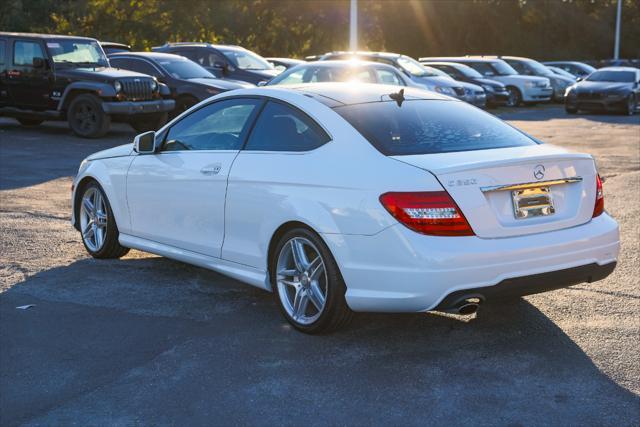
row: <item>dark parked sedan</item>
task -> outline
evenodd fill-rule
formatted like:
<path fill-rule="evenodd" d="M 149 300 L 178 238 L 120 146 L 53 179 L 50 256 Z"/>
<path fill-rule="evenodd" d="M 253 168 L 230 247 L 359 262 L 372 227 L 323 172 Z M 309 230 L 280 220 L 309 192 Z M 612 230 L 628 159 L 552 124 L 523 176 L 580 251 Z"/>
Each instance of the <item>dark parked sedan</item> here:
<path fill-rule="evenodd" d="M 493 107 L 506 105 L 509 95 L 505 85 L 497 81 L 485 78 L 478 72 L 469 66 L 462 64 L 450 62 L 432 62 L 425 65 L 441 70 L 456 80 L 474 84 L 480 86 L 484 89 L 486 96 L 486 102 L 488 107 Z"/>
<path fill-rule="evenodd" d="M 629 67 L 607 67 L 598 70 L 589 75 L 586 79 L 575 84 L 567 89 L 565 101 L 565 110 L 572 115 L 580 110 L 591 110 L 620 111 L 632 116 L 638 109 L 638 99 L 640 95 L 640 69 Z"/>
<path fill-rule="evenodd" d="M 545 65 L 550 65 L 558 67 L 572 74 L 577 77 L 585 77 L 597 70 L 592 66 L 583 62 L 573 61 L 548 61 L 542 63 Z"/>
<path fill-rule="evenodd" d="M 168 43 L 159 47 L 153 47 L 152 50 L 157 52 L 172 53 L 186 57 L 205 68 L 216 77 L 220 78 L 238 80 L 256 84 L 267 81 L 279 74 L 270 63 L 256 53 L 239 46 L 229 45 L 216 45 L 208 43 L 188 42 Z"/>
<path fill-rule="evenodd" d="M 202 67 L 186 58 L 178 55 L 149 52 L 138 52 L 128 53 L 117 53 L 109 56 L 110 63 L 113 67 L 135 71 L 153 76 L 170 88 L 172 97 L 176 100 L 176 106 L 173 115 L 177 115 L 204 99 L 225 91 L 255 86 L 244 82 L 218 79 Z"/>

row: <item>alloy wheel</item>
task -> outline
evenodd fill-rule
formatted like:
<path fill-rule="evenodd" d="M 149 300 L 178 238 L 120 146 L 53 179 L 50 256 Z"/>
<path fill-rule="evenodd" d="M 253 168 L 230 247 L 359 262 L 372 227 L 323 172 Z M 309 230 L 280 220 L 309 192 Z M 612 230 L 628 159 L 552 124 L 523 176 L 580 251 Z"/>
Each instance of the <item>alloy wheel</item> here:
<path fill-rule="evenodd" d="M 508 93 L 507 106 L 509 107 L 513 107 L 517 105 L 518 101 L 518 95 L 515 90 L 516 89 L 508 88 Z"/>
<path fill-rule="evenodd" d="M 328 288 L 328 281 L 324 261 L 319 251 L 313 243 L 304 237 L 294 237 L 283 245 L 278 257 L 276 267 L 276 281 L 281 302 L 288 315 L 296 322 L 303 325 L 308 325 L 316 321 L 321 316 L 326 304 Z"/>
<path fill-rule="evenodd" d="M 104 244 L 107 233 L 107 226 L 108 218 L 105 200 L 100 190 L 95 187 L 89 187 L 83 196 L 80 211 L 80 222 L 82 237 L 85 244 L 91 251 L 96 252 L 100 250 Z"/>

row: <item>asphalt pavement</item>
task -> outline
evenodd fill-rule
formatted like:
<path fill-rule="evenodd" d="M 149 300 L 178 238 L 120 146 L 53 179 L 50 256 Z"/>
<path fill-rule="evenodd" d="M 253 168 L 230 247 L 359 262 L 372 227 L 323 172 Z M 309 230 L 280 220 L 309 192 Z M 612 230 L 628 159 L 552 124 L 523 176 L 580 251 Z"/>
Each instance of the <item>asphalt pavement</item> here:
<path fill-rule="evenodd" d="M 389 425 L 640 425 L 640 228 L 640 118 L 603 115 L 567 116 L 561 106 L 496 111 L 500 116 L 542 140 L 593 154 L 605 179 L 605 206 L 621 224 L 623 250 L 617 270 L 607 280 L 520 299 L 511 305 L 483 306 L 477 315 L 461 316 L 440 314 L 358 315 L 349 328 L 331 335 L 306 336 L 290 328 L 279 313 L 271 294 L 206 270 L 134 250 L 122 260 L 94 260 L 85 253 L 78 233 L 69 225 L 70 183 L 82 158 L 95 151 L 131 141 L 135 133 L 125 125 L 116 125 L 104 139 L 86 140 L 75 137 L 64 123 L 48 123 L 28 129 L 9 119 L 0 120 L 0 425 Z"/>

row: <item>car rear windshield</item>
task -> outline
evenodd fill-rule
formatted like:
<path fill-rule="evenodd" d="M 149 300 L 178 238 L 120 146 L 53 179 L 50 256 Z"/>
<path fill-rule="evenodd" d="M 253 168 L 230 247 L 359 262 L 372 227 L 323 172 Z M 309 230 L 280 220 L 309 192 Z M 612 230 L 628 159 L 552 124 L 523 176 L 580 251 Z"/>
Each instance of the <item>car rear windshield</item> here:
<path fill-rule="evenodd" d="M 387 156 L 427 154 L 490 149 L 532 145 L 538 144 L 534 140 L 497 118 L 463 102 L 439 100 L 406 100 L 400 106 L 394 101 L 357 104 L 335 107 L 334 110 L 350 123 L 357 130 L 377 149 Z"/>
<path fill-rule="evenodd" d="M 596 71 L 589 76 L 586 80 L 591 81 L 614 82 L 621 82 L 619 83 L 627 82 L 631 83 L 635 81 L 635 72 L 631 71 Z"/>

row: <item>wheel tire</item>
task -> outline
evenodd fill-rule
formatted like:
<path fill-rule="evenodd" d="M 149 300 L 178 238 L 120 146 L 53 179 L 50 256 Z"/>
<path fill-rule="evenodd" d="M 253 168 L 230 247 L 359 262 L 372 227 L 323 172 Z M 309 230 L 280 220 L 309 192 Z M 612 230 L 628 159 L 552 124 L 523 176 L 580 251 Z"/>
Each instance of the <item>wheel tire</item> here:
<path fill-rule="evenodd" d="M 19 118 L 18 118 L 17 120 L 21 125 L 30 127 L 39 125 L 45 121 L 40 119 Z"/>
<path fill-rule="evenodd" d="M 522 103 L 522 96 L 520 91 L 517 87 L 509 86 L 508 85 L 507 90 L 509 94 L 506 106 L 509 107 L 516 107 L 521 105 Z"/>
<path fill-rule="evenodd" d="M 109 129 L 111 121 L 111 117 L 102 110 L 101 102 L 99 98 L 90 94 L 81 94 L 74 98 L 69 106 L 67 113 L 67 119 L 70 127 L 75 134 L 81 137 L 88 138 L 97 138 L 105 135 Z"/>
<path fill-rule="evenodd" d="M 180 96 L 176 101 L 174 110 L 172 112 L 172 118 L 176 117 L 193 106 L 199 102 L 196 98 L 189 96 Z"/>
<path fill-rule="evenodd" d="M 631 116 L 635 114 L 637 107 L 637 101 L 634 94 L 630 94 L 628 98 L 626 107 L 625 112 L 626 115 Z"/>
<path fill-rule="evenodd" d="M 578 109 L 573 107 L 566 107 L 565 105 L 565 109 L 566 113 L 571 114 L 576 114 L 578 111 Z"/>
<path fill-rule="evenodd" d="M 317 234 L 306 228 L 295 228 L 285 233 L 279 240 L 271 257 L 269 271 L 275 299 L 284 317 L 293 327 L 302 332 L 310 334 L 328 333 L 344 327 L 353 319 L 353 313 L 347 305 L 345 298 L 346 287 L 336 262 L 327 246 Z M 309 254 L 316 259 L 313 252 L 317 252 L 322 263 L 317 268 L 325 268 L 314 281 L 313 274 L 298 276 L 298 280 L 290 274 L 279 274 L 283 271 L 299 273 L 294 261 L 292 243 L 292 242 L 302 242 L 304 246 L 303 252 L 306 259 Z M 307 298 L 299 320 L 295 319 L 289 311 L 295 311 L 294 305 L 291 301 L 296 301 L 299 293 L 303 293 L 300 299 Z M 316 304 L 317 297 L 305 296 L 315 293 L 310 289 L 321 289 L 324 283 L 325 287 L 324 298 L 324 306 L 319 311 Z M 317 311 L 316 315 L 306 317 L 306 311 Z M 315 269 L 313 259 L 308 265 L 310 271 Z M 284 280 L 289 276 L 293 280 Z M 285 261 L 291 259 L 291 264 Z"/>
<path fill-rule="evenodd" d="M 166 112 L 160 113 L 148 114 L 133 121 L 129 123 L 133 128 L 135 130 L 140 133 L 154 130 L 153 131 L 157 130 L 163 126 L 167 122 L 168 118 L 168 114 Z"/>
<path fill-rule="evenodd" d="M 113 213 L 110 206 L 108 199 L 100 185 L 97 182 L 93 181 L 82 188 L 78 201 L 77 214 L 77 220 L 80 225 L 80 232 L 82 240 L 86 250 L 92 257 L 100 259 L 119 258 L 127 254 L 130 249 L 120 245 L 118 240 L 119 234 Z M 90 211 L 89 207 L 85 203 L 85 198 L 94 206 L 98 206 L 97 210 Z M 98 234 L 102 236 L 98 242 L 97 238 Z M 96 195 L 99 195 L 99 199 L 96 199 Z"/>

